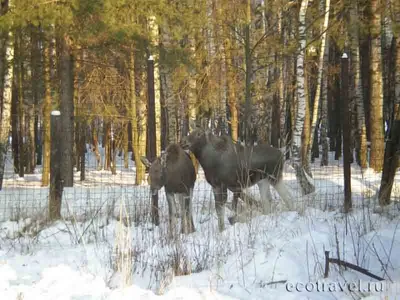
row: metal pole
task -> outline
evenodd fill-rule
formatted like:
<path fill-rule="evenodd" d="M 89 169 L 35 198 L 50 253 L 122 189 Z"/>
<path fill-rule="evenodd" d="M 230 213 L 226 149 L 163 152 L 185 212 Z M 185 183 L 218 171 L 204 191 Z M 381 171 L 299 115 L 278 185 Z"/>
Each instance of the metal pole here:
<path fill-rule="evenodd" d="M 155 101 L 154 78 L 154 61 L 152 56 L 149 56 L 147 63 L 147 72 L 148 94 L 148 101 L 147 124 L 147 141 L 148 150 L 147 148 L 148 157 L 149 161 L 153 161 L 157 156 L 156 145 L 156 130 L 155 107 Z"/>
<path fill-rule="evenodd" d="M 154 61 L 152 56 L 148 57 L 147 70 L 148 96 L 147 128 L 147 154 L 149 161 L 153 162 L 157 156 L 156 145 L 156 130 L 155 107 L 155 101 L 154 78 Z M 159 214 L 158 197 L 158 193 L 152 196 L 151 203 L 152 221 L 154 225 L 159 225 Z"/>
<path fill-rule="evenodd" d="M 60 111 L 51 111 L 51 145 L 50 168 L 50 180 L 49 203 L 49 216 L 50 220 L 55 220 L 61 218 L 61 206 L 63 186 L 61 178 L 61 157 L 60 144 L 59 140 L 61 135 L 61 115 Z"/>
<path fill-rule="evenodd" d="M 351 126 L 350 124 L 349 99 L 348 95 L 349 83 L 349 65 L 347 53 L 343 53 L 341 61 L 341 89 L 342 111 L 342 123 L 343 145 L 344 186 L 344 212 L 348 212 L 352 209 L 351 186 L 351 160 L 350 141 L 351 143 L 350 130 Z"/>

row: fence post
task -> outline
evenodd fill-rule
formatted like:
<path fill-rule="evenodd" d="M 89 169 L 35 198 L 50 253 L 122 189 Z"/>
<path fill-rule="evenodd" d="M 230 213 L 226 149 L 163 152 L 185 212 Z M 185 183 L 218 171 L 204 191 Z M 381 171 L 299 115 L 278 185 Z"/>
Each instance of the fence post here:
<path fill-rule="evenodd" d="M 157 156 L 156 141 L 156 129 L 155 106 L 155 101 L 154 78 L 154 58 L 150 55 L 147 62 L 147 74 L 148 96 L 148 101 L 147 124 L 147 156 L 149 161 L 153 162 Z M 155 225 L 159 225 L 158 198 L 158 193 L 154 195 L 152 193 L 151 201 L 152 221 Z"/>
<path fill-rule="evenodd" d="M 51 145 L 50 168 L 50 180 L 49 203 L 49 216 L 50 220 L 60 219 L 61 215 L 61 206 L 62 194 L 63 186 L 61 178 L 61 157 L 60 144 L 59 140 L 61 133 L 61 117 L 60 111 L 51 111 Z"/>
<path fill-rule="evenodd" d="M 341 88 L 342 110 L 342 123 L 343 145 L 343 152 L 344 186 L 344 212 L 348 212 L 352 209 L 351 188 L 351 166 L 350 129 L 351 127 L 349 117 L 350 116 L 349 109 L 348 88 L 349 90 L 349 65 L 347 53 L 343 53 L 341 61 Z"/>
<path fill-rule="evenodd" d="M 156 143 L 156 129 L 155 106 L 155 101 L 154 78 L 154 61 L 152 56 L 149 56 L 147 63 L 147 76 L 148 94 L 148 98 L 147 129 L 148 129 L 147 134 L 147 151 L 148 158 L 151 162 L 156 158 L 157 154 Z"/>

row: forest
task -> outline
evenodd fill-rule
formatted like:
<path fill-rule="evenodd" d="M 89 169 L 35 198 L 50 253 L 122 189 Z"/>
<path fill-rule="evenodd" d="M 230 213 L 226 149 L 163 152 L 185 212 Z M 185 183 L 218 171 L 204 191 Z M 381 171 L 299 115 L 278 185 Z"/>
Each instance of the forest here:
<path fill-rule="evenodd" d="M 62 174 L 64 186 L 73 186 L 73 175 L 76 169 L 84 180 L 86 144 L 90 144 L 98 159 L 98 168 L 115 173 L 115 157 L 122 154 L 126 167 L 131 159 L 138 162 L 143 155 L 157 156 L 169 143 L 177 142 L 188 133 L 190 122 L 209 128 L 216 134 L 228 133 L 234 141 L 250 144 L 265 142 L 284 150 L 295 169 L 304 194 L 313 192 L 310 163 L 320 156 L 322 166 L 329 165 L 328 152 L 334 151 L 336 160 L 342 157 L 343 132 L 350 133 L 350 163 L 384 173 L 379 194 L 381 204 L 388 203 L 396 170 L 400 115 L 400 1 L 394 0 L 187 0 L 183 1 L 169 0 L 2 0 L 0 11 L 0 190 L 3 179 L 6 152 L 11 148 L 15 173 L 21 177 L 33 173 L 40 164 L 42 173 L 41 186 L 49 186 L 51 137 L 50 114 L 52 110 L 60 110 L 62 133 L 58 141 L 62 150 Z M 141 184 L 145 177 L 145 166 L 137 163 L 135 184 Z M 347 55 L 349 81 L 345 86 L 341 79 L 342 64 Z M 99 145 L 105 147 L 106 154 L 103 162 L 99 153 Z M 342 100 L 344 86 L 348 95 L 348 108 Z M 153 105 L 149 105 L 149 92 L 154 95 Z M 155 136 L 155 144 L 150 142 L 150 136 Z"/>

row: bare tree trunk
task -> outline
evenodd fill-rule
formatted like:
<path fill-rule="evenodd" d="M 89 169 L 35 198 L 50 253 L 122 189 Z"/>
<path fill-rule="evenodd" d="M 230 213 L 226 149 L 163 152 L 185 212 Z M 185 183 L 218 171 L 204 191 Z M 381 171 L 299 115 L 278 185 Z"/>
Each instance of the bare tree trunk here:
<path fill-rule="evenodd" d="M 62 159 L 61 164 L 61 171 L 62 169 L 61 178 L 62 178 L 64 187 L 73 187 L 73 175 L 74 157 L 73 153 L 74 137 L 74 80 L 73 59 L 69 37 L 65 35 L 59 38 L 60 48 L 60 70 L 59 72 L 61 85 L 60 94 L 60 105 L 61 119 L 63 134 L 61 138 Z"/>
<path fill-rule="evenodd" d="M 358 26 L 358 1 L 352 0 L 350 6 L 350 26 L 349 31 L 350 37 L 351 69 L 353 78 L 352 82 L 353 86 L 353 101 L 356 106 L 357 121 L 356 148 L 356 156 L 359 164 L 363 169 L 367 167 L 367 141 L 365 117 L 364 103 L 362 89 L 360 56 Z"/>
<path fill-rule="evenodd" d="M 382 71 L 381 44 L 381 16 L 380 12 L 381 6 L 381 0 L 370 0 L 371 8 L 371 35 L 372 39 L 370 61 L 371 82 L 370 115 L 371 137 L 370 166 L 377 172 L 382 171 L 384 158 L 384 141 L 383 118 L 383 94 Z"/>
<path fill-rule="evenodd" d="M 379 194 L 379 205 L 384 206 L 390 204 L 390 198 L 397 169 L 399 165 L 399 152 L 398 148 L 400 139 L 400 31 L 394 31 L 395 43 L 395 55 L 396 59 L 395 64 L 395 73 L 394 84 L 395 88 L 394 111 L 394 121 L 390 128 L 390 133 L 389 138 L 386 143 L 385 152 L 385 161 L 383 169 Z M 400 22 L 400 2 L 392 0 L 390 4 L 392 22 L 399 24 Z"/>
<path fill-rule="evenodd" d="M 229 106 L 230 116 L 230 120 L 231 136 L 234 141 L 238 141 L 238 114 L 236 94 L 235 87 L 235 75 L 233 71 L 232 50 L 232 45 L 230 35 L 225 40 L 224 48 L 225 52 L 226 76 L 226 86 L 228 95 L 227 96 L 227 101 Z"/>
<path fill-rule="evenodd" d="M 304 95 L 306 104 L 305 109 L 305 114 L 303 127 L 301 139 L 301 164 L 305 172 L 311 177 L 312 177 L 310 162 L 308 154 L 310 151 L 310 131 L 311 121 L 310 110 L 309 91 L 310 88 L 309 79 L 310 76 L 304 71 Z"/>
<path fill-rule="evenodd" d="M 24 177 L 25 171 L 26 150 L 25 147 L 25 117 L 24 100 L 23 71 L 22 50 L 22 35 L 20 30 L 15 37 L 15 51 L 17 54 L 17 60 L 15 63 L 15 71 L 17 85 L 18 101 L 18 128 L 19 166 L 18 171 L 19 177 Z"/>
<path fill-rule="evenodd" d="M 12 92 L 11 115 L 11 124 L 12 152 L 14 172 L 15 174 L 19 174 L 20 161 L 19 142 L 19 127 L 18 122 L 19 124 L 18 105 L 18 93 L 16 84 L 16 80 L 13 80 L 12 87 Z M 14 74 L 16 73 L 14 69 Z M 14 68 L 15 70 L 15 65 Z"/>
<path fill-rule="evenodd" d="M 123 154 L 124 164 L 124 168 L 127 169 L 129 168 L 129 148 L 128 129 L 128 122 L 126 122 L 126 123 L 122 125 L 122 131 L 123 129 L 122 136 L 123 142 L 122 140 L 123 148 Z"/>
<path fill-rule="evenodd" d="M 325 51 L 327 36 L 327 31 L 329 22 L 330 4 L 330 0 L 325 0 L 325 5 L 321 4 L 321 9 L 324 13 L 324 21 L 323 25 L 321 29 L 322 33 L 321 40 L 321 46 L 319 54 L 319 61 L 317 82 L 316 93 L 315 95 L 312 116 L 312 121 L 311 125 L 310 138 L 309 142 L 312 143 L 314 142 L 314 138 L 316 127 L 319 117 L 319 111 L 321 99 L 320 100 L 323 73 L 325 57 Z M 311 161 L 311 146 L 308 152 L 308 160 Z"/>
<path fill-rule="evenodd" d="M 197 82 L 196 77 L 195 70 L 189 70 L 189 77 L 188 82 L 189 86 L 188 97 L 188 103 L 187 107 L 188 109 L 188 113 L 189 131 L 191 123 L 196 123 L 197 109 Z M 194 62 L 198 59 L 196 56 L 196 38 L 191 36 L 190 41 L 191 55 Z M 196 174 L 197 174 L 199 163 L 195 157 L 193 153 L 190 153 L 191 160 L 195 168 Z"/>
<path fill-rule="evenodd" d="M 145 156 L 146 152 L 146 142 L 142 146 L 143 140 L 143 135 L 146 136 L 146 131 L 142 132 L 144 128 L 140 128 L 144 121 L 139 119 L 145 119 L 144 115 L 137 115 L 141 111 L 140 106 L 142 106 L 142 99 L 138 99 L 136 92 L 137 92 L 135 77 L 135 59 L 134 48 L 133 46 L 129 55 L 129 78 L 130 86 L 131 108 L 132 137 L 133 139 L 133 151 L 135 159 L 136 175 L 135 184 L 139 185 L 144 181 L 145 175 L 145 168 L 140 159 L 141 156 Z"/>
<path fill-rule="evenodd" d="M 3 89 L 3 94 L 1 111 L 0 126 L 0 190 L 2 190 L 5 167 L 5 160 L 7 152 L 7 147 L 9 138 L 10 128 L 11 109 L 12 95 L 13 69 L 12 63 L 14 58 L 14 49 L 13 36 L 10 30 L 5 46 L 6 44 L 5 58 L 6 66 L 4 74 Z"/>
<path fill-rule="evenodd" d="M 102 166 L 101 157 L 99 150 L 98 133 L 99 128 L 98 130 L 97 122 L 93 121 L 92 124 L 92 134 L 93 152 L 95 153 L 97 165 L 97 170 L 101 170 Z"/>
<path fill-rule="evenodd" d="M 160 59 L 158 51 L 150 54 L 154 57 L 154 80 L 155 102 L 155 107 L 156 129 L 156 154 L 158 158 L 161 152 L 161 111 L 160 88 L 160 78 L 159 63 Z M 149 28 L 151 35 L 151 40 L 154 47 L 158 46 L 159 38 L 159 30 L 158 26 L 155 21 L 155 17 L 151 16 L 149 19 Z"/>
<path fill-rule="evenodd" d="M 104 142 L 104 170 L 110 170 L 111 166 L 111 125 L 109 121 L 105 121 L 107 122 L 104 122 L 104 138 L 103 136 Z"/>
<path fill-rule="evenodd" d="M 321 162 L 321 166 L 327 166 L 329 158 L 328 157 L 329 150 L 328 135 L 328 99 L 327 95 L 328 91 L 328 72 L 324 72 L 321 83 L 321 138 L 320 136 L 321 141 L 322 151 Z M 327 38 L 325 47 L 324 56 L 325 65 L 329 64 L 328 63 L 329 55 L 329 41 Z"/>
<path fill-rule="evenodd" d="M 306 31 L 305 33 L 306 26 L 305 22 L 308 3 L 308 0 L 302 0 L 299 15 L 299 23 L 298 27 L 299 35 L 299 49 L 297 57 L 297 72 L 296 81 L 297 99 L 296 120 L 294 126 L 294 130 L 292 146 L 293 152 L 293 165 L 295 169 L 297 178 L 302 189 L 303 194 L 308 194 L 314 191 L 315 189 L 312 183 L 308 179 L 301 161 L 301 154 L 300 150 L 301 148 L 303 127 L 306 115 L 305 114 L 307 102 L 305 91 L 305 84 L 304 63 L 306 40 Z"/>
<path fill-rule="evenodd" d="M 177 102 L 176 98 L 173 94 L 172 77 L 172 71 L 170 67 L 168 67 L 168 62 L 166 61 L 165 52 L 171 44 L 169 33 L 164 29 L 161 34 L 162 44 L 161 48 L 160 63 L 160 78 L 162 88 L 163 96 L 167 110 L 166 120 L 167 125 L 168 137 L 168 143 L 176 143 L 178 139 L 177 138 Z"/>
<path fill-rule="evenodd" d="M 39 81 L 37 69 L 39 68 L 39 64 L 40 56 L 39 58 L 40 51 L 38 48 L 37 31 L 36 27 L 31 26 L 30 30 L 31 38 L 31 55 L 30 60 L 31 82 L 31 95 L 27 109 L 27 120 L 26 118 L 27 126 L 27 158 L 26 173 L 33 175 L 36 164 L 36 133 L 35 135 L 36 128 L 36 124 L 35 119 L 38 100 L 39 97 L 38 92 L 38 81 Z"/>
<path fill-rule="evenodd" d="M 74 62 L 74 74 L 73 85 L 74 85 L 73 98 L 74 104 L 75 128 L 74 132 L 75 140 L 74 146 L 75 164 L 78 172 L 81 171 L 81 150 L 80 152 L 81 144 L 80 146 L 82 130 L 84 127 L 84 117 L 81 112 L 82 109 L 80 103 L 80 89 L 79 91 L 80 85 L 79 79 L 80 63 L 78 58 Z"/>
<path fill-rule="evenodd" d="M 246 23 L 244 26 L 244 45 L 245 67 L 245 111 L 244 115 L 245 129 L 245 142 L 248 146 L 251 142 L 251 133 L 252 129 L 251 122 L 252 116 L 251 111 L 252 103 L 251 84 L 253 72 L 252 65 L 251 40 L 250 34 L 251 20 L 251 0 L 246 0 Z"/>
<path fill-rule="evenodd" d="M 42 180 L 42 186 L 49 186 L 50 166 L 51 139 L 50 125 L 52 102 L 51 94 L 50 73 L 50 57 L 49 44 L 45 42 L 44 45 L 44 91 L 43 114 L 43 157 Z"/>

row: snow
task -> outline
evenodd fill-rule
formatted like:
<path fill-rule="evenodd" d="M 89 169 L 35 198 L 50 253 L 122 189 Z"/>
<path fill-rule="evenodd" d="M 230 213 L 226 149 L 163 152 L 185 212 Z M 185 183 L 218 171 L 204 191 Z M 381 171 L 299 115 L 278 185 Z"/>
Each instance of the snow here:
<path fill-rule="evenodd" d="M 77 171 L 74 188 L 66 188 L 63 195 L 62 220 L 51 224 L 46 222 L 48 188 L 40 187 L 40 169 L 34 174 L 19 178 L 12 172 L 11 159 L 7 160 L 4 188 L 0 193 L 0 299 L 193 299 L 386 299 L 391 299 L 400 294 L 400 252 L 399 214 L 395 200 L 386 214 L 376 214 L 374 196 L 379 187 L 380 175 L 368 170 L 362 173 L 356 167 L 352 166 L 352 186 L 354 209 L 347 217 L 339 211 L 343 198 L 343 183 L 341 163 L 331 159 L 332 166 L 321 168 L 317 160 L 313 171 L 316 193 L 302 199 L 291 168 L 285 167 L 284 181 L 290 188 L 297 205 L 307 205 L 304 213 L 284 211 L 274 190 L 275 212 L 265 217 L 256 212 L 246 222 L 229 225 L 227 218 L 232 212 L 226 208 L 226 230 L 220 234 L 214 207 L 212 192 L 200 170 L 193 197 L 195 233 L 170 239 L 168 235 L 167 208 L 164 193 L 160 191 L 161 224 L 157 227 L 150 223 L 149 186 L 134 186 L 135 167 L 131 161 L 128 169 L 124 169 L 119 160 L 117 176 L 108 171 L 97 171 L 91 151 L 87 155 L 87 180 L 81 183 Z M 324 278 L 325 259 L 324 254 L 327 249 L 332 256 L 363 267 L 386 281 L 380 282 L 358 272 L 330 264 L 329 278 Z M 358 284 L 362 287 L 383 287 L 384 292 L 350 290 L 350 286 Z M 399 186 L 397 178 L 392 194 L 396 200 Z M 247 189 L 257 198 L 258 187 Z M 295 290 L 296 283 L 301 289 L 301 293 Z M 228 202 L 233 197 L 229 193 Z"/>

